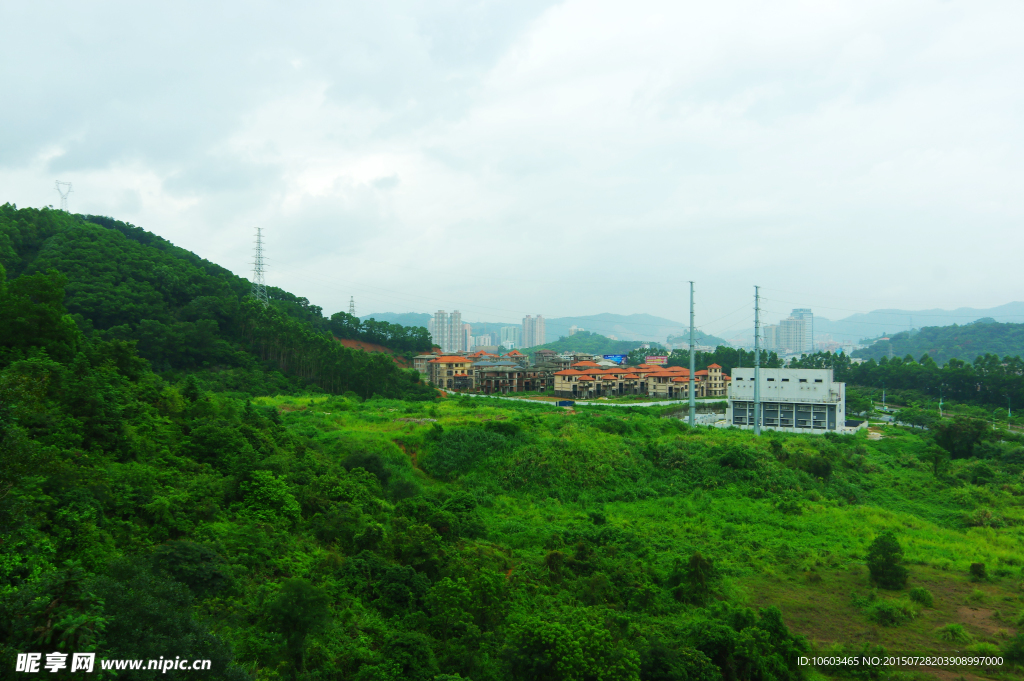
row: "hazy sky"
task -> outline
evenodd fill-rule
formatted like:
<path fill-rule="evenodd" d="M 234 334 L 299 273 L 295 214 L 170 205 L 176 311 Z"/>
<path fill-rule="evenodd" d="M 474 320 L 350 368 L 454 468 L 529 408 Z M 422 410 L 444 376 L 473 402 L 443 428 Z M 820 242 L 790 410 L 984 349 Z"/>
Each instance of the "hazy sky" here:
<path fill-rule="evenodd" d="M 651 313 L 683 321 L 687 315 L 686 280 L 697 280 L 699 325 L 714 334 L 749 326 L 753 284 L 763 285 L 769 322 L 801 306 L 833 319 L 876 308 L 987 307 L 1022 299 L 1024 4 L 1017 2 L 604 2 L 434 1 L 424 2 L 1 3 L 0 8 L 0 200 L 28 207 L 59 203 L 54 180 L 72 181 L 71 210 L 126 219 L 247 277 L 255 226 L 265 227 L 271 282 L 336 312 L 354 295 L 358 312 L 460 310 L 466 320 L 517 321 L 525 314 Z"/>

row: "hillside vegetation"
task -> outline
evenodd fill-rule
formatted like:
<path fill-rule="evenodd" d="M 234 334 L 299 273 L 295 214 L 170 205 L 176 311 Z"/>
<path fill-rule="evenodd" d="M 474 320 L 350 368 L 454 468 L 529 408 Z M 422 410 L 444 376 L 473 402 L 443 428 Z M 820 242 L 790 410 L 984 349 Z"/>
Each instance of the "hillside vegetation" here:
<path fill-rule="evenodd" d="M 174 383 L 154 374 L 127 341 L 84 336 L 59 306 L 64 295 L 47 275 L 26 275 L 6 284 L 0 293 L 5 318 L 24 320 L 3 338 L 6 359 L 0 375 L 0 663 L 12 666 L 16 652 L 93 651 L 102 659 L 154 659 L 168 654 L 213 660 L 215 679 L 604 679 L 797 680 L 809 676 L 797 659 L 812 652 L 972 651 L 1024 662 L 1019 625 L 1024 453 L 1018 436 L 982 428 L 966 451 L 962 440 L 888 428 L 885 439 L 772 435 L 758 439 L 746 432 L 688 427 L 654 409 L 564 411 L 548 404 L 463 398 L 419 402 L 310 394 L 255 398 L 201 390 L 193 376 Z M 892 572 L 906 583 L 879 581 Z"/>
<path fill-rule="evenodd" d="M 331 392 L 354 391 L 367 397 L 375 391 L 390 396 L 401 396 L 416 379 L 398 371 L 388 357 L 348 349 L 332 341 L 332 335 L 378 343 L 397 350 L 414 351 L 431 347 L 426 330 L 355 319 L 343 312 L 324 319 L 321 309 L 306 299 L 269 286 L 270 308 L 264 309 L 249 300 L 250 283 L 228 271 L 139 228 L 107 218 L 74 216 L 54 210 L 17 209 L 8 203 L 0 207 L 0 263 L 14 283 L 23 279 L 63 291 L 62 302 L 80 335 L 89 339 L 132 342 L 140 356 L 167 378 L 196 371 L 202 384 L 227 390 L 270 391 L 314 385 Z"/>
<path fill-rule="evenodd" d="M 940 366 L 953 358 L 972 362 L 978 357 L 990 354 L 1001 356 L 1024 356 L 1024 324 L 1000 323 L 988 318 L 964 325 L 925 327 L 919 330 L 902 332 L 891 335 L 888 340 L 877 341 L 868 347 L 853 352 L 853 356 L 879 360 L 891 354 L 898 357 L 909 355 L 918 358 L 926 354 Z"/>
<path fill-rule="evenodd" d="M 612 339 L 597 333 L 586 331 L 582 331 L 570 336 L 563 336 L 556 341 L 520 350 L 525 353 L 530 354 L 538 350 L 547 349 L 560 353 L 570 351 L 598 355 L 627 355 L 631 351 L 638 348 L 646 343 L 639 341 L 620 341 Z"/>
<path fill-rule="evenodd" d="M 880 437 L 781 435 L 687 426 L 663 408 L 555 407 L 552 403 L 439 397 L 385 357 L 345 349 L 314 325 L 319 312 L 295 299 L 266 308 L 248 303 L 220 274 L 231 296 L 202 275 L 217 266 L 195 262 L 176 265 L 109 235 L 111 229 L 47 211 L 13 216 L 18 230 L 4 229 L 3 256 L 17 277 L 0 270 L 0 593 L 0 664 L 7 679 L 19 653 L 96 652 L 96 679 L 195 679 L 195 671 L 109 672 L 100 663 L 112 659 L 210 659 L 209 679 L 405 681 L 809 681 L 829 677 L 910 681 L 935 671 L 800 665 L 800 656 L 892 653 L 1002 656 L 1006 665 L 979 664 L 941 677 L 1020 679 L 1023 662 L 1024 444 L 1020 435 L 959 418 L 920 428 L 877 428 Z M 173 355 L 175 345 L 137 335 L 145 320 L 160 312 L 165 333 L 209 333 L 208 358 Z M 66 271 L 78 260 L 63 241 L 76 238 L 103 277 Z M 205 309 L 196 297 L 227 305 L 223 318 L 182 312 Z M 34 229 L 53 229 L 48 238 L 16 242 Z M 51 248 L 64 269 L 40 267 Z M 75 679 L 66 669 L 45 678 Z M 869 363 L 876 372 L 898 365 Z"/>

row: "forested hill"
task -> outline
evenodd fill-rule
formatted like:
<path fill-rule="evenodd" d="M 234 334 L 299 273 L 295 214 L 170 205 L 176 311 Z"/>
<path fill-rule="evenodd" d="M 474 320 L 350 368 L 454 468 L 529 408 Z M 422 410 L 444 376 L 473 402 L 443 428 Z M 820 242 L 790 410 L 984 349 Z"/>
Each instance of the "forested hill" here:
<path fill-rule="evenodd" d="M 64 289 L 63 305 L 84 338 L 135 342 L 138 354 L 167 377 L 201 370 L 201 378 L 212 387 L 249 392 L 272 392 L 284 387 L 314 384 L 329 391 L 351 390 L 365 394 L 388 385 L 408 384 L 388 359 L 342 348 L 330 335 L 371 341 L 397 350 L 416 351 L 430 347 L 426 329 L 412 329 L 384 323 L 363 323 L 342 312 L 326 320 L 321 309 L 304 298 L 269 286 L 270 308 L 264 309 L 249 301 L 250 282 L 139 227 L 103 217 L 74 215 L 47 209 L 19 209 L 9 204 L 0 206 L 0 262 L 11 281 L 34 275 L 50 277 L 49 286 Z M 16 359 L 14 346 L 0 347 L 0 365 Z"/>
<path fill-rule="evenodd" d="M 614 340 L 600 334 L 587 331 L 583 331 L 570 336 L 563 336 L 559 340 L 522 350 L 529 354 L 541 349 L 548 349 L 558 352 L 572 351 L 597 355 L 608 354 L 620 354 L 625 355 L 644 344 L 642 341 L 624 341 Z"/>
<path fill-rule="evenodd" d="M 909 354 L 915 358 L 928 354 L 937 364 L 941 365 L 953 358 L 969 361 L 986 354 L 993 354 L 1001 357 L 1010 356 L 1024 356 L 1024 324 L 1002 323 L 986 318 L 964 325 L 925 327 L 919 330 L 902 332 L 892 335 L 888 341 L 879 341 L 868 347 L 854 352 L 853 356 L 879 360 L 887 356 L 903 357 Z"/>

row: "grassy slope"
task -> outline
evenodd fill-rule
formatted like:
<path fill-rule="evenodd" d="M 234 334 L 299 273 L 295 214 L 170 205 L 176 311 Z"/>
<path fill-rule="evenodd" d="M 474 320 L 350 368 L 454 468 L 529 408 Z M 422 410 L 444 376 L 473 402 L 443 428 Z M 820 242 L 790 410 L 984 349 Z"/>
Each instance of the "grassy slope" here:
<path fill-rule="evenodd" d="M 561 421 L 560 433 L 570 441 L 584 438 L 597 443 L 580 465 L 552 458 L 528 461 L 563 482 L 588 491 L 575 501 L 543 495 L 541 486 L 499 493 L 484 513 L 487 529 L 486 540 L 511 549 L 513 569 L 533 574 L 551 549 L 566 549 L 566 538 L 579 533 L 579 525 L 590 525 L 588 513 L 599 509 L 607 519 L 604 529 L 618 534 L 618 551 L 635 555 L 666 572 L 673 557 L 698 550 L 713 558 L 728 577 L 722 593 L 750 605 L 780 604 L 787 624 L 823 648 L 834 643 L 879 643 L 891 651 L 958 650 L 965 646 L 941 642 L 934 630 L 949 623 L 962 623 L 977 641 L 999 642 L 1016 632 L 1016 619 L 1021 608 L 1020 524 L 1024 523 L 1019 475 L 1013 484 L 952 486 L 937 480 L 913 454 L 922 444 L 918 436 L 900 429 L 887 429 L 887 439 L 870 443 L 862 433 L 845 444 L 863 453 L 855 458 L 868 488 L 863 504 L 828 498 L 828 484 L 811 484 L 799 494 L 799 512 L 782 512 L 770 498 L 751 498 L 745 484 L 708 485 L 696 489 L 680 481 L 661 481 L 647 499 L 613 500 L 623 489 L 622 470 L 638 463 L 635 454 L 620 446 L 622 437 L 593 431 L 587 422 L 600 418 L 583 409 L 575 415 L 539 410 L 534 414 L 544 422 Z M 883 627 L 871 622 L 851 596 L 871 593 L 864 557 L 869 544 L 880 531 L 897 529 L 912 573 L 908 587 L 925 586 L 936 596 L 935 607 L 922 609 L 918 619 L 901 627 Z M 320 429 L 354 428 L 395 441 L 415 442 L 430 425 L 394 422 L 390 410 L 403 411 L 399 403 L 358 417 L 308 414 L 291 418 L 319 419 Z M 472 425 L 486 419 L 516 418 L 516 411 L 491 404 L 464 406 L 453 400 L 436 408 L 439 421 L 445 427 Z M 1001 515 L 1007 527 L 962 527 L 962 516 L 977 508 L 988 508 Z M 690 437 L 712 444 L 727 440 L 750 442 L 748 433 L 706 431 Z M 514 478 L 521 462 L 513 458 L 487 467 L 503 484 Z M 966 573 L 971 562 L 983 562 L 998 575 L 981 584 L 971 583 Z M 821 440 L 796 436 L 785 439 L 787 451 L 804 451 Z M 417 479 L 430 486 L 449 487 L 416 468 Z M 878 599 L 895 599 L 902 594 L 881 591 Z M 964 469 L 970 462 L 957 462 L 951 473 Z M 766 469 L 780 466 L 775 462 L 764 462 Z M 481 484 L 470 475 L 470 486 Z"/>

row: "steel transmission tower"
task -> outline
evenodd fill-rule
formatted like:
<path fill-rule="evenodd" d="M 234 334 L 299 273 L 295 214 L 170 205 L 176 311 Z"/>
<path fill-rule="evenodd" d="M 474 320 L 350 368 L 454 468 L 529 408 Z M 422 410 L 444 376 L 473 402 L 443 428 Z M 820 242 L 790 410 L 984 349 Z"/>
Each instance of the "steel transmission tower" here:
<path fill-rule="evenodd" d="M 354 317 L 356 314 L 354 299 L 354 296 L 350 296 L 350 302 L 349 307 L 348 314 Z"/>
<path fill-rule="evenodd" d="M 252 296 L 266 308 L 269 304 L 266 289 L 264 270 L 264 263 L 262 239 L 262 228 L 257 227 L 255 252 L 254 261 L 254 273 L 252 283 Z"/>
<path fill-rule="evenodd" d="M 72 191 L 72 183 L 66 182 L 56 181 L 55 186 L 61 198 L 60 206 L 60 210 L 67 212 L 68 210 L 68 196 Z"/>

